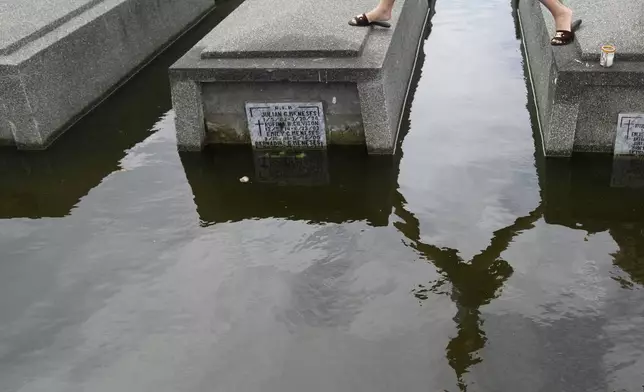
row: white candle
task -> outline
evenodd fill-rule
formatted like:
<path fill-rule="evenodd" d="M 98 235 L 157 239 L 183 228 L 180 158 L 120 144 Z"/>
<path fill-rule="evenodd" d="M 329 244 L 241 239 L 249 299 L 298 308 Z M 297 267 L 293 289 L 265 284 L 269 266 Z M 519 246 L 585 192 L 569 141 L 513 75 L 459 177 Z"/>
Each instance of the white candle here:
<path fill-rule="evenodd" d="M 605 45 L 601 47 L 601 52 L 600 65 L 604 67 L 610 67 L 613 65 L 615 52 L 616 50 L 614 46 L 610 45 Z"/>

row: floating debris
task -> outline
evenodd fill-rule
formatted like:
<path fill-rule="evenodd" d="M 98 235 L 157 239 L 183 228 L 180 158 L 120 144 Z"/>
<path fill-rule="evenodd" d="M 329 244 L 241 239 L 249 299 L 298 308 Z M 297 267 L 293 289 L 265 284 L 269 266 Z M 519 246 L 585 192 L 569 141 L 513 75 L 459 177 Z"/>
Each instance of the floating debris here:
<path fill-rule="evenodd" d="M 249 177 L 245 176 L 242 177 L 238 180 L 243 183 L 245 183 L 249 182 Z"/>
<path fill-rule="evenodd" d="M 573 60 L 580 64 L 585 65 L 588 69 L 588 67 L 592 67 L 590 66 L 592 65 L 587 62 L 584 62 L 578 59 Z"/>

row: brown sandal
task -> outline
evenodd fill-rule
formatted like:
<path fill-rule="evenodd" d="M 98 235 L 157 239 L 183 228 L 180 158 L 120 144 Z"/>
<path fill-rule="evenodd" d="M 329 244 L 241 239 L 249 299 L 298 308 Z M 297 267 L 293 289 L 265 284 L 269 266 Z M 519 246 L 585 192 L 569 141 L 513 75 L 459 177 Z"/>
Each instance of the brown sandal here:
<path fill-rule="evenodd" d="M 376 21 L 370 22 L 367 17 L 366 14 L 362 14 L 362 15 L 354 17 L 353 19 L 348 22 L 352 26 L 364 27 L 374 25 L 387 28 L 391 27 L 390 23 L 383 21 Z"/>
<path fill-rule="evenodd" d="M 562 30 L 557 30 L 555 36 L 551 40 L 551 45 L 556 46 L 561 46 L 566 45 L 574 41 L 575 37 L 575 32 L 580 26 L 582 22 L 581 20 L 577 20 L 572 23 L 570 31 Z"/>

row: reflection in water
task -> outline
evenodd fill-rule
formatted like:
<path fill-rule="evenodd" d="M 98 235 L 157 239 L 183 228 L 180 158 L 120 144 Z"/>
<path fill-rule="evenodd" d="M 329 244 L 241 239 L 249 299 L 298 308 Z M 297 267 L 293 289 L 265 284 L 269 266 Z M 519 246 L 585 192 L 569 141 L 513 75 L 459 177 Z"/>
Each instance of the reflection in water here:
<path fill-rule="evenodd" d="M 0 190 L 0 218 L 21 218 L 66 217 L 83 196 L 100 183 L 102 179 L 119 168 L 119 162 L 126 154 L 127 150 L 148 137 L 155 124 L 171 107 L 170 92 L 166 69 L 244 0 L 218 0 L 216 9 L 195 27 L 189 31 L 95 109 L 68 130 L 46 151 L 32 152 L 18 151 L 13 147 L 0 148 L 0 176 L 2 183 Z"/>
<path fill-rule="evenodd" d="M 314 151 L 297 152 L 281 151 L 277 152 L 263 151 L 257 151 L 253 153 L 253 157 L 255 168 L 255 177 L 258 182 L 291 186 L 305 186 L 318 185 L 323 186 L 329 184 L 328 169 L 328 155 L 326 151 L 312 150 Z"/>
<path fill-rule="evenodd" d="M 271 217 L 338 223 L 364 220 L 375 226 L 386 226 L 390 215 L 396 175 L 395 161 L 390 157 L 368 157 L 364 149 L 346 148 L 330 148 L 326 154 L 309 152 L 300 158 L 272 157 L 254 155 L 250 148 L 226 148 L 210 150 L 200 154 L 189 153 L 181 154 L 181 159 L 197 205 L 197 210 L 202 221 L 206 225 L 223 222 L 235 222 L 252 217 L 256 219 Z M 242 183 L 238 180 L 245 175 L 251 178 L 250 183 Z M 314 173 L 307 182 L 302 173 Z M 279 186 L 282 182 L 297 185 Z"/>
<path fill-rule="evenodd" d="M 398 192 L 394 212 L 402 220 L 393 223 L 410 241 L 409 245 L 435 266 L 443 277 L 427 285 L 420 285 L 412 292 L 421 301 L 428 299 L 429 292 L 440 294 L 447 294 L 455 304 L 458 310 L 454 320 L 457 324 L 458 334 L 448 342 L 446 350 L 447 359 L 457 376 L 459 388 L 464 391 L 468 389 L 463 377 L 470 367 L 482 361 L 477 352 L 483 348 L 487 339 L 482 328 L 483 324 L 479 308 L 498 296 L 500 290 L 513 271 L 511 265 L 500 257 L 514 238 L 523 231 L 529 230 L 541 215 L 541 206 L 528 215 L 517 219 L 513 224 L 495 232 L 490 245 L 466 263 L 460 256 L 457 250 L 448 248 L 441 248 L 422 242 L 420 232 L 420 223 L 414 214 L 405 209 L 406 201 Z"/>
<path fill-rule="evenodd" d="M 525 196 L 537 193 L 528 120 L 522 107 L 524 90 L 503 83 L 504 95 L 484 95 L 504 108 L 499 115 L 479 102 L 486 81 L 496 89 L 520 63 L 494 39 L 509 37 L 488 22 L 503 18 L 493 3 L 461 3 L 440 27 L 447 32 L 439 42 L 463 53 L 442 57 L 425 69 L 435 73 L 441 64 L 462 66 L 463 80 L 449 79 L 449 88 L 433 90 L 435 103 L 416 97 L 420 110 L 458 102 L 477 114 L 478 130 L 451 123 L 440 139 L 415 138 L 405 148 L 407 166 L 399 173 L 399 157 L 367 157 L 363 150 L 332 148 L 325 154 L 268 157 L 254 155 L 250 149 L 215 149 L 201 153 L 176 155 L 164 59 L 150 76 L 144 72 L 43 155 L 3 151 L 0 155 L 0 315 L 0 390 L 73 390 L 75 386 L 99 385 L 103 388 L 143 385 L 139 390 L 202 390 L 227 389 L 226 381 L 246 380 L 258 390 L 305 390 L 313 377 L 334 387 L 325 390 L 393 390 L 402 383 L 416 389 L 453 390 L 452 366 L 460 391 L 471 390 L 478 371 L 495 370 L 502 374 L 476 386 L 481 391 L 564 390 L 540 386 L 566 386 L 570 390 L 598 390 L 613 382 L 600 371 L 616 374 L 630 384 L 641 383 L 637 360 L 644 351 L 641 343 L 644 273 L 644 190 L 636 188 L 636 171 L 597 157 L 576 157 L 569 161 L 536 159 L 541 200 L 526 207 Z M 464 237 L 462 227 L 488 241 L 466 256 L 465 246 L 439 247 L 439 241 Z M 426 240 L 434 211 L 445 211 L 461 227 L 441 227 L 441 240 Z M 527 388 L 511 388 L 500 362 L 510 361 L 520 352 L 518 376 Z M 489 44 L 496 56 L 474 56 L 473 66 L 462 60 L 472 42 Z M 507 300 L 515 280 L 535 287 Z M 493 59 L 502 60 L 499 81 L 485 65 Z M 487 225 L 479 211 L 461 211 L 453 205 L 487 209 Z M 474 86 L 466 76 L 471 72 L 488 77 Z M 493 175 L 509 166 L 517 168 L 506 177 Z M 292 328 L 283 334 L 280 309 Z M 434 181 L 441 170 L 455 181 Z M 413 136 L 423 135 L 423 121 L 418 121 Z M 61 219 L 5 219 L 16 217 L 65 217 Z M 543 287 L 563 290 L 542 297 Z M 472 147 L 467 154 L 454 157 L 454 152 Z M 585 235 L 590 246 L 578 252 Z M 158 133 L 148 136 L 158 118 Z M 416 299 L 431 312 L 420 312 Z M 241 176 L 250 176 L 251 183 L 240 183 Z M 531 257 L 510 256 L 532 251 Z M 429 263 L 415 263 L 418 255 Z M 517 336 L 502 336 L 516 329 Z"/>
<path fill-rule="evenodd" d="M 619 250 L 614 256 L 614 264 L 627 273 L 627 277 L 613 277 L 625 287 L 633 287 L 633 284 L 644 285 L 644 197 L 644 190 L 638 186 L 628 187 L 622 182 L 619 187 L 614 184 L 615 164 L 610 157 L 585 156 L 581 155 L 570 161 L 548 160 L 543 162 L 540 168 L 540 177 L 545 209 L 545 219 L 548 223 L 562 225 L 570 228 L 586 230 L 590 234 L 608 232 L 619 246 Z M 642 172 L 637 172 L 641 175 L 636 177 L 631 174 L 630 179 L 641 178 Z"/>
<path fill-rule="evenodd" d="M 458 333 L 447 343 L 445 356 L 456 375 L 460 390 L 467 390 L 465 374 L 484 359 L 479 355 L 487 341 L 481 308 L 499 296 L 504 285 L 513 273 L 512 261 L 501 256 L 518 235 L 531 229 L 538 220 L 592 233 L 608 231 L 621 249 L 614 255 L 614 263 L 628 275 L 614 277 L 627 289 L 644 284 L 644 272 L 642 268 L 644 218 L 641 191 L 610 187 L 611 164 L 595 158 L 589 162 L 580 157 L 571 161 L 541 161 L 538 171 L 541 181 L 542 203 L 527 215 L 518 218 L 510 225 L 495 231 L 488 246 L 468 261 L 461 258 L 458 249 L 439 247 L 423 241 L 420 231 L 420 220 L 409 210 L 404 196 L 396 185 L 397 162 L 388 159 L 370 158 L 350 149 L 331 149 L 324 159 L 313 158 L 313 169 L 310 163 L 302 166 L 312 169 L 318 179 L 320 171 L 325 173 L 326 186 L 315 181 L 306 185 L 298 175 L 298 185 L 281 186 L 278 180 L 258 171 L 258 165 L 267 165 L 264 160 L 258 162 L 250 149 L 226 149 L 219 151 L 208 151 L 201 154 L 186 154 L 181 156 L 186 175 L 193 192 L 200 217 L 206 225 L 217 223 L 274 217 L 309 221 L 318 223 L 363 220 L 374 226 L 387 226 L 393 209 L 393 224 L 408 241 L 408 245 L 436 267 L 442 277 L 412 289 L 414 296 L 422 302 L 430 300 L 432 295 L 447 294 L 458 309 L 454 318 Z M 239 183 L 239 177 L 250 174 L 251 180 L 248 184 Z M 281 165 L 279 171 L 288 180 L 293 177 Z M 294 171 L 301 173 L 299 165 Z"/>
<path fill-rule="evenodd" d="M 107 175 L 119 169 L 119 160 L 125 156 L 125 151 L 146 137 L 159 117 L 159 106 L 166 106 L 162 99 L 140 99 L 143 89 L 128 85 L 113 96 L 100 107 L 74 126 L 45 152 L 31 152 L 17 151 L 12 147 L 0 149 L 0 177 L 4 183 L 0 190 L 0 218 L 21 218 L 62 217 L 67 216 L 78 202 Z M 148 81 L 147 76 L 154 77 L 154 72 L 144 73 L 142 82 Z"/>
<path fill-rule="evenodd" d="M 615 187 L 640 188 L 644 188 L 644 158 L 640 157 L 616 157 L 613 159 L 611 185 Z"/>
<path fill-rule="evenodd" d="M 616 241 L 619 247 L 619 251 L 614 254 L 614 264 L 628 274 L 629 279 L 620 276 L 614 277 L 624 288 L 633 288 L 634 284 L 638 284 L 644 287 L 644 223 L 638 224 L 627 224 L 609 229 L 609 232 Z"/>
<path fill-rule="evenodd" d="M 407 210 L 404 196 L 397 191 L 394 203 L 394 213 L 400 220 L 393 223 L 409 241 L 409 245 L 437 268 L 442 277 L 425 285 L 420 285 L 411 292 L 422 302 L 429 299 L 430 294 L 447 294 L 458 308 L 454 320 L 457 324 L 457 335 L 450 340 L 446 348 L 446 357 L 457 376 L 459 388 L 464 391 L 468 389 L 463 377 L 471 367 L 483 361 L 478 354 L 487 341 L 480 312 L 480 308 L 499 296 L 501 289 L 513 272 L 512 266 L 500 256 L 518 235 L 534 227 L 535 222 L 542 218 L 547 222 L 561 225 L 577 230 L 581 228 L 592 234 L 607 231 L 620 248 L 613 256 L 614 262 L 628 276 L 613 276 L 623 288 L 632 289 L 635 285 L 644 286 L 644 205 L 641 201 L 644 194 L 641 190 L 630 188 L 616 188 L 611 185 L 612 164 L 609 159 L 578 157 L 570 161 L 543 160 L 539 171 L 543 198 L 542 204 L 527 215 L 516 219 L 513 224 L 494 232 L 490 245 L 467 262 L 462 259 L 457 249 L 441 248 L 422 241 L 419 221 L 414 214 Z"/>

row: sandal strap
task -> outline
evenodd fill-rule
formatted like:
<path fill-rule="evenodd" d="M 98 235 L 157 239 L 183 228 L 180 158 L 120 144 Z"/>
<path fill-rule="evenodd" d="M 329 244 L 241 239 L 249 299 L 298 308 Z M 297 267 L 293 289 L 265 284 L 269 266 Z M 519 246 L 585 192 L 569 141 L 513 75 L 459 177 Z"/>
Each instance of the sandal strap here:
<path fill-rule="evenodd" d="M 367 16 L 363 13 L 364 14 L 355 17 L 356 22 L 361 25 L 368 25 L 369 23 Z"/>
<path fill-rule="evenodd" d="M 558 45 L 562 45 L 567 44 L 572 41 L 574 37 L 574 33 L 563 31 L 559 32 L 558 33 L 558 34 L 551 38 L 551 43 Z"/>
<path fill-rule="evenodd" d="M 557 39 L 570 40 L 573 36 L 574 38 L 574 33 L 573 33 L 569 31 L 557 31 L 554 37 L 552 38 Z"/>

